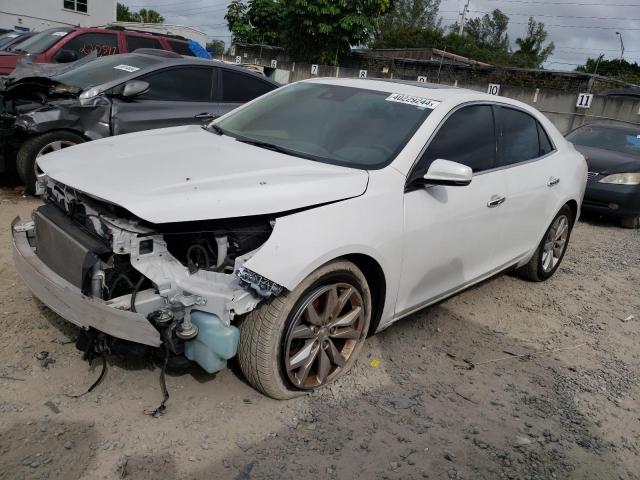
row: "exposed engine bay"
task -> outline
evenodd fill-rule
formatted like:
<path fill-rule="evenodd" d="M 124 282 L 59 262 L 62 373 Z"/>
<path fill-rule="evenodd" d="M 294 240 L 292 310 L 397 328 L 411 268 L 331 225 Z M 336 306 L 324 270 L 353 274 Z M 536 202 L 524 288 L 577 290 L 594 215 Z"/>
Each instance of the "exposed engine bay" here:
<path fill-rule="evenodd" d="M 175 355 L 184 355 L 210 373 L 221 370 L 236 352 L 239 332 L 232 324 L 234 317 L 251 311 L 265 298 L 279 294 L 282 287 L 244 268 L 243 264 L 269 238 L 275 221 L 265 216 L 200 222 L 154 225 L 137 218 L 121 207 L 96 199 L 45 177 L 41 181 L 46 204 L 34 212 L 33 232 L 27 233 L 38 257 L 50 268 L 89 297 L 102 300 L 110 308 L 143 315 L 160 333 L 161 342 Z M 121 324 L 116 332 L 106 332 L 116 337 L 158 347 L 160 343 L 151 338 L 145 342 L 126 331 L 127 325 Z"/>

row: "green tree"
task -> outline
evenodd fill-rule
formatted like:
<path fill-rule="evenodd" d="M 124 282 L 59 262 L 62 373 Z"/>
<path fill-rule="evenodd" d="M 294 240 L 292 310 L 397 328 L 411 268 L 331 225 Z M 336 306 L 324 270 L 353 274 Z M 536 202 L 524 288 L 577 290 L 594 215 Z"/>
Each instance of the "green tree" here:
<path fill-rule="evenodd" d="M 509 19 L 501 10 L 495 9 L 489 14 L 485 14 L 484 16 L 470 19 L 465 26 L 464 33 L 480 47 L 500 50 L 506 52 L 509 48 L 509 41 L 507 32 Z"/>
<path fill-rule="evenodd" d="M 395 0 L 392 4 L 388 14 L 384 16 L 381 25 L 383 29 L 388 29 L 402 27 L 409 29 L 423 29 L 427 28 L 438 29 L 441 21 L 438 16 L 441 0 Z"/>
<path fill-rule="evenodd" d="M 139 22 L 140 20 L 139 14 L 136 12 L 131 12 L 128 6 L 121 3 L 117 3 L 117 15 L 116 17 L 117 21 L 132 22 Z"/>
<path fill-rule="evenodd" d="M 381 16 L 387 12 L 391 4 L 391 0 L 284 0 L 285 10 L 285 27 L 284 38 L 287 46 L 295 58 L 322 63 L 334 63 L 341 55 L 349 54 L 351 45 L 367 44 L 373 36 Z"/>
<path fill-rule="evenodd" d="M 530 68 L 540 68 L 542 65 L 553 52 L 555 47 L 553 41 L 544 47 L 544 44 L 548 36 L 543 23 L 535 21 L 531 16 L 528 23 L 527 32 L 525 37 L 516 39 L 519 50 L 514 53 L 513 57 L 514 63 L 518 66 Z"/>
<path fill-rule="evenodd" d="M 251 0 L 246 3 L 240 0 L 232 0 L 228 7 L 225 17 L 235 42 L 254 43 L 269 43 L 288 48 L 293 58 L 324 63 L 333 63 L 338 55 L 348 53 L 351 45 L 365 44 L 369 42 L 374 33 L 380 17 L 388 11 L 392 0 Z"/>
<path fill-rule="evenodd" d="M 224 53 L 225 49 L 225 42 L 221 40 L 213 40 L 211 41 L 206 43 L 206 48 L 207 50 L 212 52 L 215 54 L 220 54 Z"/>
<path fill-rule="evenodd" d="M 147 23 L 164 23 L 164 17 L 156 11 L 152 9 L 141 9 L 139 12 L 131 11 L 128 6 L 121 3 L 117 3 L 117 13 L 116 17 L 117 21 Z"/>
<path fill-rule="evenodd" d="M 164 23 L 164 17 L 158 12 L 152 9 L 148 9 L 142 8 L 138 13 L 141 22 L 146 23 Z"/>
<path fill-rule="evenodd" d="M 593 73 L 622 80 L 634 84 L 640 84 L 640 65 L 637 63 L 630 63 L 623 59 L 617 59 L 607 60 L 603 59 L 598 62 L 598 58 L 589 58 L 586 62 L 584 66 L 580 66 L 575 69 L 578 71 L 589 73 Z M 596 63 L 597 65 L 597 73 L 596 71 Z"/>

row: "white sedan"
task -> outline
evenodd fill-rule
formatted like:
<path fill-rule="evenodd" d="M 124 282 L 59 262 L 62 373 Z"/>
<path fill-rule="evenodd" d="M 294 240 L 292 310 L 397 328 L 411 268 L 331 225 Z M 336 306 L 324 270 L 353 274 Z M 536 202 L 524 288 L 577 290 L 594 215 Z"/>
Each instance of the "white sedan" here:
<path fill-rule="evenodd" d="M 45 204 L 34 212 L 32 223 L 13 222 L 15 266 L 35 295 L 66 319 L 88 330 L 100 346 L 126 339 L 165 353 L 166 357 L 192 359 L 208 372 L 220 371 L 235 354 L 250 384 L 271 397 L 284 399 L 323 386 L 349 370 L 368 336 L 400 319 L 502 271 L 516 269 L 533 282 L 549 279 L 559 267 L 580 208 L 587 176 L 586 161 L 539 111 L 513 100 L 445 86 L 376 80 L 318 79 L 285 86 L 227 114 L 206 127 L 189 126 L 155 130 L 95 141 L 40 158 Z"/>

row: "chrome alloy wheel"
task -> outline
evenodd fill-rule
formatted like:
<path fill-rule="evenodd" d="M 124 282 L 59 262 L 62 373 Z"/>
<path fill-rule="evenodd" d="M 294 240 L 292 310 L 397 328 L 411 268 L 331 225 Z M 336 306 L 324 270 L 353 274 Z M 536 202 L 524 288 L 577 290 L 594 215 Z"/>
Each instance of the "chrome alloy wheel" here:
<path fill-rule="evenodd" d="M 544 242 L 542 256 L 542 268 L 545 273 L 552 271 L 556 267 L 562 256 L 567 243 L 569 232 L 569 219 L 566 215 L 561 215 L 556 218 L 548 232 Z"/>
<path fill-rule="evenodd" d="M 286 337 L 284 355 L 285 367 L 289 380 L 299 389 L 313 389 L 331 381 L 347 363 L 356 346 L 364 339 L 365 311 L 362 296 L 356 288 L 346 283 L 337 283 L 320 287 L 310 295 L 297 311 L 291 323 Z"/>

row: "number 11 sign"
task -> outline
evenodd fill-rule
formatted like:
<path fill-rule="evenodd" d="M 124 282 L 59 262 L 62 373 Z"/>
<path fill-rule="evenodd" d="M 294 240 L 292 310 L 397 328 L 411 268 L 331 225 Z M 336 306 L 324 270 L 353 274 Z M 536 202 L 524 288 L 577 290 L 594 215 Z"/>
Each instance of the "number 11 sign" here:
<path fill-rule="evenodd" d="M 593 94 L 585 93 L 579 93 L 576 104 L 577 109 L 578 108 L 590 108 L 592 102 L 593 96 Z"/>

